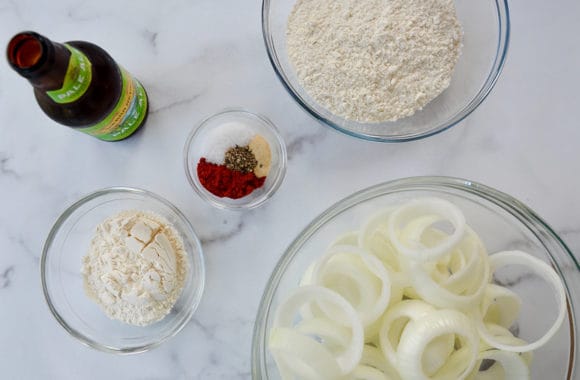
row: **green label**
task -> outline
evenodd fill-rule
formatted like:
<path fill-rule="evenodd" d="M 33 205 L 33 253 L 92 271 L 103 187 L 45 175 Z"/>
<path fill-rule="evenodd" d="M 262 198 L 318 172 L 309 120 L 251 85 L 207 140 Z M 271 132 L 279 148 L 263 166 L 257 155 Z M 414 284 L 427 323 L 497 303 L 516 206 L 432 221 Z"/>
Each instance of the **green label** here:
<path fill-rule="evenodd" d="M 105 141 L 114 141 L 124 139 L 133 133 L 142 123 L 147 113 L 148 102 L 145 91 L 141 84 L 123 69 L 121 69 L 122 79 L 122 90 L 121 95 L 117 103 L 111 112 L 100 122 L 92 126 L 78 129 L 80 131 L 91 135 Z"/>
<path fill-rule="evenodd" d="M 74 102 L 80 98 L 86 91 L 91 83 L 92 75 L 92 67 L 91 63 L 83 53 L 71 46 L 67 44 L 64 45 L 71 53 L 67 70 L 62 87 L 57 90 L 47 91 L 47 95 L 55 102 L 61 104 Z"/>

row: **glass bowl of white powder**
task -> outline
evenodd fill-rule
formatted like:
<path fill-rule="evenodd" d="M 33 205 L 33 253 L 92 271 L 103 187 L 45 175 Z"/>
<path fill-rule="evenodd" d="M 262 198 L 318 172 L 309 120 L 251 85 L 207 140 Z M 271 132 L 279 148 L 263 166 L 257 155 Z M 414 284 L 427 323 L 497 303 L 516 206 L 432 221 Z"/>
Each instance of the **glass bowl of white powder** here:
<path fill-rule="evenodd" d="M 378 1 L 372 0 L 350 0 L 339 2 L 331 0 L 264 0 L 262 10 L 263 35 L 270 60 L 277 75 L 290 94 L 305 110 L 322 123 L 348 135 L 372 141 L 387 142 L 401 142 L 427 137 L 450 128 L 463 120 L 481 104 L 493 88 L 503 68 L 507 53 L 510 31 L 508 0 L 463 1 L 433 0 L 422 2 L 400 0 Z"/>
<path fill-rule="evenodd" d="M 188 220 L 178 209 L 166 200 L 150 192 L 133 188 L 115 187 L 97 191 L 74 203 L 59 217 L 49 234 L 44 247 L 41 262 L 42 285 L 45 297 L 52 314 L 66 331 L 86 345 L 107 352 L 124 354 L 142 352 L 153 348 L 179 332 L 188 322 L 201 300 L 205 279 L 204 262 L 200 241 Z"/>

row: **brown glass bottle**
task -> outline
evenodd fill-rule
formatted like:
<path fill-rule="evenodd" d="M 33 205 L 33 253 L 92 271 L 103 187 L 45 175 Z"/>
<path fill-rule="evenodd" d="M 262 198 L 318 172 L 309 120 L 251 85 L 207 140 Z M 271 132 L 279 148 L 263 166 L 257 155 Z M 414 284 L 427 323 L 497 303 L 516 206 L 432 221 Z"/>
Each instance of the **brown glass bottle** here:
<path fill-rule="evenodd" d="M 118 66 L 108 53 L 96 45 L 82 41 L 72 41 L 64 44 L 56 43 L 34 32 L 23 32 L 14 36 L 8 45 L 7 52 L 8 61 L 14 70 L 27 79 L 32 84 L 37 101 L 43 111 L 55 121 L 107 141 L 115 141 L 129 137 L 144 123 L 148 112 L 147 95 L 141 84 L 128 73 Z"/>

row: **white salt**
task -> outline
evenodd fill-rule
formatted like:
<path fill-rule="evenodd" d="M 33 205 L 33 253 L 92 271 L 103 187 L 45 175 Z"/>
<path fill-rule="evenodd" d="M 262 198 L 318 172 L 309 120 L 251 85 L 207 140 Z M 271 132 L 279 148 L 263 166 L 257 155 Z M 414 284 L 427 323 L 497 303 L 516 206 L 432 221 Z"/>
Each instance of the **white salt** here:
<path fill-rule="evenodd" d="M 246 146 L 256 134 L 245 124 L 237 122 L 228 122 L 211 128 L 205 135 L 201 156 L 206 158 L 207 161 L 219 165 L 224 164 L 225 153 L 229 149 L 237 145 L 240 146 Z"/>

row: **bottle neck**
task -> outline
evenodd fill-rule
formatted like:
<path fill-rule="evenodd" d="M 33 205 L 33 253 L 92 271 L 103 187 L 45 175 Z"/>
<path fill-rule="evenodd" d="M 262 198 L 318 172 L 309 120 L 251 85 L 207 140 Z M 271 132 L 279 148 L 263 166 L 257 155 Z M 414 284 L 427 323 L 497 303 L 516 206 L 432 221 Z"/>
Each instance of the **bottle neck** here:
<path fill-rule="evenodd" d="M 28 79 L 33 86 L 43 91 L 47 91 L 57 89 L 62 86 L 67 70 L 71 53 L 63 44 L 55 43 L 45 37 L 34 32 L 22 32 L 13 37 L 8 45 L 7 52 L 7 58 L 12 68 L 22 76 Z"/>

